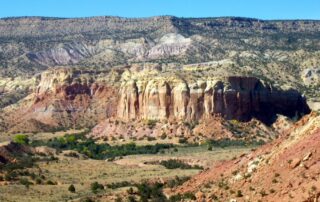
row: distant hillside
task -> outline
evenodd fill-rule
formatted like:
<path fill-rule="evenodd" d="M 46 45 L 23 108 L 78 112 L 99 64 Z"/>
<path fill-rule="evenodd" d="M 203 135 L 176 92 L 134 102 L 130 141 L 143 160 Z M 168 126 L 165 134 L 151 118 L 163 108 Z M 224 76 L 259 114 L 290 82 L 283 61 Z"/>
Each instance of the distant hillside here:
<path fill-rule="evenodd" d="M 185 64 L 230 58 L 230 51 L 235 51 L 239 53 L 245 51 L 254 51 L 260 54 L 264 54 L 268 51 L 296 51 L 302 49 L 306 51 L 312 51 L 319 50 L 320 26 L 320 21 L 311 20 L 285 21 L 266 21 L 262 20 L 236 17 L 224 18 L 180 18 L 168 16 L 161 17 L 139 18 L 101 17 L 70 19 L 38 17 L 4 18 L 0 20 L 0 67 L 2 75 L 18 75 L 24 73 L 32 74 L 49 66 L 60 65 L 76 65 L 103 67 L 134 62 L 153 61 L 176 62 Z M 186 38 L 190 38 L 190 44 L 186 44 L 184 40 L 164 36 L 171 33 L 179 34 Z M 264 58 L 259 58 L 258 64 L 263 64 L 269 62 Z"/>
<path fill-rule="evenodd" d="M 64 18 L 32 17 L 6 18 L 0 19 L 0 96 L 2 95 L 1 107 L 17 101 L 29 90 L 33 88 L 37 81 L 33 76 L 51 67 L 59 66 L 101 70 L 105 70 L 110 68 L 135 64 L 154 63 L 161 64 L 163 71 L 170 69 L 181 69 L 183 65 L 188 65 L 187 69 L 197 72 L 205 70 L 218 75 L 224 74 L 254 76 L 279 86 L 296 88 L 314 100 L 320 97 L 318 90 L 320 83 L 320 21 L 314 20 L 275 20 L 271 21 L 237 17 L 211 18 L 179 18 L 171 16 L 162 16 L 147 18 L 94 17 L 88 18 L 76 18 L 72 19 Z"/>

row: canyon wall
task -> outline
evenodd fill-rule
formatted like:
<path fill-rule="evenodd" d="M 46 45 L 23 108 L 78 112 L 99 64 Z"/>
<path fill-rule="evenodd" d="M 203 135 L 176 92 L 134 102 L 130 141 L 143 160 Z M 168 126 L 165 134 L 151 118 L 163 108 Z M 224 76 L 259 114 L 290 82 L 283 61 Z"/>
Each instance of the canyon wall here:
<path fill-rule="evenodd" d="M 218 114 L 227 119 L 234 119 L 242 121 L 248 121 L 253 118 L 257 118 L 265 123 L 273 123 L 276 114 L 282 114 L 291 117 L 298 117 L 310 112 L 309 108 L 304 97 L 300 93 L 295 90 L 281 90 L 268 85 L 263 84 L 260 80 L 252 77 L 228 77 L 226 78 L 213 80 L 190 82 L 181 81 L 175 82 L 164 79 L 153 79 L 142 81 L 136 81 L 132 80 L 124 82 L 120 88 L 117 111 L 117 116 L 125 120 L 138 119 L 176 119 L 197 120 Z"/>

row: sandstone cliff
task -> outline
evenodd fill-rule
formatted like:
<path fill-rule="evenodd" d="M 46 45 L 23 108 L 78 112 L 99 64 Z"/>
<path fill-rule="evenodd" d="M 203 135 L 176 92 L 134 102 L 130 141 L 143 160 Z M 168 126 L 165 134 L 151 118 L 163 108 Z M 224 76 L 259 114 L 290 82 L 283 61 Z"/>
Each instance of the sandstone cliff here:
<path fill-rule="evenodd" d="M 310 112 L 309 108 L 304 97 L 297 90 L 282 90 L 263 83 L 259 79 L 252 77 L 239 76 L 215 77 L 211 75 L 201 76 L 185 71 L 162 70 L 160 66 L 148 65 L 141 67 L 134 66 L 104 71 L 82 70 L 74 68 L 59 68 L 46 71 L 36 77 L 34 91 L 18 103 L 4 108 L 2 115 L 3 130 L 19 132 L 24 131 L 48 130 L 52 128 L 91 127 L 106 119 L 110 118 L 127 121 L 156 120 L 183 121 L 200 121 L 218 116 L 228 120 L 249 121 L 254 118 L 268 124 L 272 124 L 275 120 L 277 114 L 298 118 Z"/>
<path fill-rule="evenodd" d="M 126 120 L 135 119 L 164 119 L 197 120 L 210 117 L 218 114 L 227 119 L 234 119 L 242 121 L 248 121 L 254 117 L 268 124 L 273 122 L 276 114 L 281 114 L 291 117 L 299 117 L 310 112 L 305 99 L 300 93 L 294 90 L 281 90 L 263 83 L 258 79 L 251 77 L 227 77 L 222 79 L 208 78 L 211 80 L 200 80 L 193 82 L 189 82 L 181 80 L 177 81 L 173 81 L 167 78 L 155 79 L 148 79 L 141 81 L 137 81 L 131 80 L 123 82 L 120 91 L 117 112 L 118 117 Z"/>
<path fill-rule="evenodd" d="M 98 72 L 73 69 L 59 68 L 46 71 L 37 76 L 37 85 L 32 93 L 15 105 L 6 107 L 3 111 L 3 115 L 5 114 L 4 122 L 8 131 L 33 131 L 58 129 L 74 127 L 84 127 L 93 126 L 103 119 L 114 115 L 116 111 L 114 102 L 116 102 L 115 89 L 111 84 L 113 79 L 117 76 L 117 72 L 111 71 Z"/>

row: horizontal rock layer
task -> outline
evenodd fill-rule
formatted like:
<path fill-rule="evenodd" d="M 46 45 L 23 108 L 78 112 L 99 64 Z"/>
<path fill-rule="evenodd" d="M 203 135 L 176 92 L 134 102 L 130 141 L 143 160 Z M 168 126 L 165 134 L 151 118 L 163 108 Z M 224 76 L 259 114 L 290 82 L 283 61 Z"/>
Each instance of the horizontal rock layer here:
<path fill-rule="evenodd" d="M 196 120 L 216 115 L 218 114 L 227 119 L 236 119 L 242 121 L 247 121 L 253 118 L 256 118 L 266 123 L 273 123 L 276 114 L 282 114 L 291 117 L 300 116 L 310 112 L 304 97 L 298 92 L 294 90 L 280 90 L 268 85 L 264 85 L 260 80 L 252 77 L 228 77 L 221 80 L 198 81 L 193 83 L 182 82 L 184 81 L 173 83 L 164 79 L 159 80 L 139 81 L 132 80 L 123 83 L 119 92 L 119 97 L 117 111 L 117 117 L 128 120 L 140 118 L 141 119 L 179 119 Z"/>

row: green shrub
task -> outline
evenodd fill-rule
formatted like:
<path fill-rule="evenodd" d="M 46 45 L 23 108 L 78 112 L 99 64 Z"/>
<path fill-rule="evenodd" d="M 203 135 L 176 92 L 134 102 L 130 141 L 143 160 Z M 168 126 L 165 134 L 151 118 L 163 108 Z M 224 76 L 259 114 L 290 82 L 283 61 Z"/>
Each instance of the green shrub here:
<path fill-rule="evenodd" d="M 171 159 L 169 160 L 159 162 L 161 163 L 159 164 L 167 168 L 168 169 L 179 169 L 177 168 L 184 169 L 203 169 L 203 167 L 196 165 L 192 166 L 181 161 L 182 160 Z"/>
<path fill-rule="evenodd" d="M 55 185 L 55 183 L 53 181 L 49 180 L 45 183 L 48 185 Z"/>
<path fill-rule="evenodd" d="M 197 121 L 194 121 L 190 122 L 184 122 L 184 125 L 190 129 L 191 130 L 192 130 L 200 123 Z"/>
<path fill-rule="evenodd" d="M 186 144 L 187 143 L 187 139 L 185 138 L 179 138 L 178 143 L 181 144 Z"/>
<path fill-rule="evenodd" d="M 28 186 L 33 184 L 26 178 L 21 178 L 19 181 L 21 182 L 19 183 L 23 185 L 28 188 L 30 187 Z"/>
<path fill-rule="evenodd" d="M 154 137 L 148 136 L 147 139 L 147 141 L 155 141 L 157 139 Z"/>
<path fill-rule="evenodd" d="M 99 182 L 95 182 L 91 184 L 91 190 L 93 193 L 97 193 L 99 190 L 103 190 L 104 188 L 104 186 L 103 185 L 98 183 Z"/>
<path fill-rule="evenodd" d="M 14 163 L 8 163 L 4 165 L 0 166 L 0 169 L 10 172 L 11 171 L 20 169 L 29 168 L 33 166 L 34 164 L 34 159 L 32 157 L 28 156 L 16 156 L 16 160 L 18 160 Z"/>
<path fill-rule="evenodd" d="M 239 139 L 230 139 L 226 138 L 224 139 L 214 140 L 210 140 L 209 143 L 210 146 L 219 147 L 223 148 L 226 147 L 232 147 L 237 146 L 241 147 L 246 146 L 259 146 L 265 144 L 265 142 L 261 140 L 259 141 L 254 140 L 249 142 L 245 140 Z"/>
<path fill-rule="evenodd" d="M 169 198 L 169 201 L 172 202 L 178 202 L 187 200 L 188 202 L 188 198 L 190 200 L 196 200 L 196 198 L 194 194 L 190 192 L 186 192 L 188 193 L 174 195 Z"/>
<path fill-rule="evenodd" d="M 167 187 L 172 188 L 182 185 L 183 183 L 190 179 L 190 177 L 180 177 L 176 176 L 174 179 L 168 180 L 167 184 L 166 185 Z"/>
<path fill-rule="evenodd" d="M 128 202 L 136 202 L 137 201 L 134 196 L 130 196 L 132 195 L 128 196 Z M 141 199 L 141 201 L 142 201 L 142 200 Z"/>
<path fill-rule="evenodd" d="M 238 190 L 236 196 L 239 197 L 243 197 L 243 195 L 241 191 L 242 190 Z"/>
<path fill-rule="evenodd" d="M 147 120 L 147 125 L 149 129 L 153 129 L 156 125 L 157 124 L 157 120 Z"/>
<path fill-rule="evenodd" d="M 137 193 L 140 197 L 140 201 L 145 201 L 145 202 L 149 201 L 149 198 L 152 201 L 165 201 L 166 199 L 166 198 L 163 193 L 162 188 L 163 190 L 163 184 L 159 183 L 157 183 L 150 185 L 146 183 L 142 183 L 137 185 L 138 191 Z"/>
<path fill-rule="evenodd" d="M 72 184 L 68 187 L 68 191 L 72 193 L 75 193 L 76 190 L 74 185 Z"/>
<path fill-rule="evenodd" d="M 42 182 L 43 181 L 39 178 L 38 178 L 35 180 L 36 184 L 41 184 Z"/>
<path fill-rule="evenodd" d="M 19 134 L 17 135 L 13 138 L 13 142 L 17 143 L 18 144 L 27 144 L 29 143 L 29 139 L 27 135 Z"/>
<path fill-rule="evenodd" d="M 163 140 L 167 138 L 167 137 L 166 133 L 161 133 L 163 134 L 159 137 Z"/>
<path fill-rule="evenodd" d="M 105 185 L 108 187 L 106 188 L 115 189 L 123 187 L 133 186 L 134 184 L 127 181 L 121 181 L 123 182 L 119 182 Z"/>

